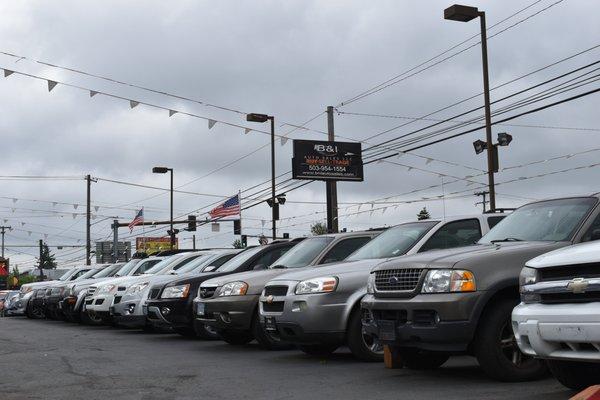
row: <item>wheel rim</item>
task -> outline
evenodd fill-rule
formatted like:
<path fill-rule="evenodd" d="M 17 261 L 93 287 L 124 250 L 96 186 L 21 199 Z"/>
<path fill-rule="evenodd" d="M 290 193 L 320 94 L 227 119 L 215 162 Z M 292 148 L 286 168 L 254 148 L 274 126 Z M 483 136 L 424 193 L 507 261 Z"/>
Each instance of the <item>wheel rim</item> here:
<path fill-rule="evenodd" d="M 378 340 L 369 335 L 367 335 L 363 333 L 362 336 L 363 343 L 368 350 L 372 353 L 378 355 L 382 355 L 383 353 L 383 345 L 380 344 Z"/>
<path fill-rule="evenodd" d="M 510 321 L 507 321 L 503 326 L 501 331 L 499 343 L 500 349 L 505 358 L 515 366 L 520 368 L 530 358 L 522 353 L 519 348 Z"/>

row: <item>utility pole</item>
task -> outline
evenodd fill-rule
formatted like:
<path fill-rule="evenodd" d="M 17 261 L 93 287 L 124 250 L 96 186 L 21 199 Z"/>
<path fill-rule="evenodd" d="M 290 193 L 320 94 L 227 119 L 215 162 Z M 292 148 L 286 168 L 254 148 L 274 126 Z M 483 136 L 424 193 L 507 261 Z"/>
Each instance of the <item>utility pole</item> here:
<path fill-rule="evenodd" d="M 193 250 L 196 250 L 196 236 L 194 233 L 193 238 Z"/>
<path fill-rule="evenodd" d="M 337 181 L 331 180 L 326 182 L 326 192 L 327 214 L 327 229 L 328 233 L 338 233 L 338 213 L 337 190 Z M 327 106 L 327 113 L 328 141 L 333 142 L 334 140 L 334 106 Z"/>
<path fill-rule="evenodd" d="M 41 238 L 39 241 L 39 265 L 40 281 L 43 280 L 42 258 L 43 250 L 43 241 Z"/>
<path fill-rule="evenodd" d="M 481 204 L 483 205 L 483 213 L 486 213 L 486 203 L 487 205 L 486 196 L 490 193 L 487 191 L 480 191 L 482 192 L 477 192 L 473 194 L 477 196 L 482 196 L 483 199 L 482 202 L 478 202 L 474 204 L 476 205 Z"/>
<path fill-rule="evenodd" d="M 92 179 L 90 175 L 86 175 L 87 191 L 87 196 L 86 219 L 86 265 L 91 265 L 91 187 Z"/>
<path fill-rule="evenodd" d="M 1 242 L 1 255 L 3 259 L 5 255 L 5 234 L 6 230 L 9 230 L 9 232 L 12 228 L 9 226 L 0 226 Z"/>
<path fill-rule="evenodd" d="M 118 234 L 119 220 L 115 219 L 112 226 L 113 230 L 113 263 L 117 263 L 118 261 Z"/>

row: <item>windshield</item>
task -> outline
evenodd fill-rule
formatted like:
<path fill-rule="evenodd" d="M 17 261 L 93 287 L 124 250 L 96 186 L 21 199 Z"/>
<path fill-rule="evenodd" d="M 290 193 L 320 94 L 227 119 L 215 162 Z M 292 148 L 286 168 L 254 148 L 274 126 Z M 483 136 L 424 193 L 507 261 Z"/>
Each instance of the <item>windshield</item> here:
<path fill-rule="evenodd" d="M 76 269 L 72 269 L 67 271 L 57 280 L 64 281 L 65 281 L 69 279 L 76 271 Z"/>
<path fill-rule="evenodd" d="M 596 203 L 596 198 L 572 198 L 568 199 L 553 200 L 535 203 L 523 206 L 515 211 L 500 222 L 478 242 L 483 244 L 487 244 L 497 241 L 569 241 L 583 219 Z"/>
<path fill-rule="evenodd" d="M 402 224 L 389 229 L 379 235 L 349 256 L 346 260 L 351 261 L 367 259 L 374 259 L 396 257 L 403 255 L 407 252 L 430 230 L 440 221 L 428 221 L 426 222 L 418 222 Z"/>
<path fill-rule="evenodd" d="M 213 255 L 211 254 L 203 254 L 197 258 L 193 259 L 177 270 L 177 273 L 185 273 L 190 272 L 194 270 L 204 263 L 209 259 L 211 259 Z"/>
<path fill-rule="evenodd" d="M 95 278 L 100 278 L 105 277 L 112 276 L 115 271 L 119 269 L 120 269 L 121 265 L 117 264 L 118 265 L 109 266 L 104 268 L 93 276 Z"/>
<path fill-rule="evenodd" d="M 120 277 L 121 276 L 125 276 L 143 259 L 132 259 L 120 268 L 119 270 L 114 276 Z"/>
<path fill-rule="evenodd" d="M 318 256 L 334 239 L 333 237 L 319 236 L 320 237 L 307 238 L 292 248 L 270 266 L 270 268 L 276 267 L 297 268 L 306 266 L 312 262 L 316 256 Z"/>
<path fill-rule="evenodd" d="M 100 272 L 100 269 L 94 268 L 95 269 L 91 269 L 84 273 L 80 275 L 77 279 L 81 279 L 80 280 L 89 278 Z"/>
<path fill-rule="evenodd" d="M 234 257 L 217 269 L 218 272 L 227 272 L 235 270 L 240 266 L 262 250 L 265 246 L 257 246 L 257 247 L 246 250 L 242 252 Z"/>
<path fill-rule="evenodd" d="M 183 256 L 180 253 L 179 255 L 175 255 L 168 257 L 165 259 L 159 262 L 151 268 L 144 273 L 146 274 L 155 274 L 163 269 L 170 264 L 176 260 L 177 260 Z"/>

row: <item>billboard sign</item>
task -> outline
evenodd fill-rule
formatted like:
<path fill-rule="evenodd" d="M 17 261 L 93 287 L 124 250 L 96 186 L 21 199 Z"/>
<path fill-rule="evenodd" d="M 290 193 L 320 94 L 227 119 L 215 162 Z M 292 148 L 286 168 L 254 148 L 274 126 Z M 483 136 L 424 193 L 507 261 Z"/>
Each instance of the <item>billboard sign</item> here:
<path fill-rule="evenodd" d="M 147 254 L 154 254 L 158 252 L 166 250 L 170 250 L 170 237 L 136 237 L 136 252 L 143 252 Z M 175 238 L 174 249 L 178 249 L 178 238 Z"/>
<path fill-rule="evenodd" d="M 292 176 L 294 179 L 317 180 L 354 181 L 363 181 L 364 177 L 363 174 L 362 151 L 361 143 L 354 142 L 319 141 L 305 140 L 293 140 Z"/>

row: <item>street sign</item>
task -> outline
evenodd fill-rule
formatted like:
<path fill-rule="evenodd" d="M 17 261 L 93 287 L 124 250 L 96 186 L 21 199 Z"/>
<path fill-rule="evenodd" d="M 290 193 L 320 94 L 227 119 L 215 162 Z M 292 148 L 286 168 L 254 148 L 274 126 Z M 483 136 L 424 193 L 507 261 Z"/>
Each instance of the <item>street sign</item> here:
<path fill-rule="evenodd" d="M 165 250 L 170 250 L 170 237 L 136 237 L 136 248 L 137 252 L 144 252 L 149 255 Z M 174 249 L 178 249 L 178 238 L 175 239 Z"/>
<path fill-rule="evenodd" d="M 363 175 L 362 152 L 361 143 L 353 142 L 338 142 L 302 140 L 293 140 L 292 179 L 319 180 L 352 181 L 363 181 Z"/>

